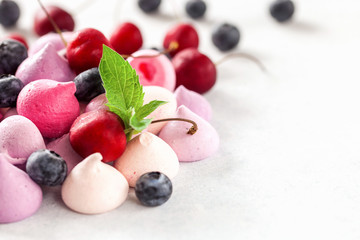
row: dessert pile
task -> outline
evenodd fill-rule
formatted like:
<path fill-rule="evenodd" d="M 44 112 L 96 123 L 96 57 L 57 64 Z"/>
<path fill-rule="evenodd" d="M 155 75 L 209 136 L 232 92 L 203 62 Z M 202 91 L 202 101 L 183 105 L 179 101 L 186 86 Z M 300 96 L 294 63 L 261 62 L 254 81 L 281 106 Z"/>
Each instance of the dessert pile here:
<path fill-rule="evenodd" d="M 100 214 L 117 208 L 127 199 L 129 188 L 134 188 L 138 200 L 145 206 L 158 206 L 166 202 L 172 194 L 172 179 L 177 175 L 181 162 L 194 162 L 213 156 L 219 147 L 219 135 L 209 122 L 212 115 L 211 104 L 202 96 L 216 84 L 216 66 L 209 57 L 199 51 L 199 36 L 193 25 L 188 23 L 178 23 L 164 35 L 163 50 L 143 48 L 142 34 L 137 26 L 129 22 L 120 23 L 109 37 L 93 27 L 75 31 L 75 21 L 67 11 L 57 6 L 45 6 L 38 0 L 41 7 L 35 15 L 33 32 L 40 37 L 29 45 L 22 34 L 12 33 L 1 39 L 0 46 L 0 223 L 9 223 L 22 220 L 35 214 L 41 205 L 43 192 L 42 186 L 61 186 L 62 200 L 69 209 L 82 214 Z M 212 34 L 212 42 L 221 51 L 232 50 L 239 44 L 240 33 L 236 26 L 225 22 L 217 26 Z M 14 0 L 1 0 L 0 5 L 0 24 L 6 29 L 14 28 L 20 16 L 20 9 Z M 294 6 L 290 0 L 278 0 L 271 6 L 270 13 L 280 23 L 290 19 L 294 11 Z M 186 6 L 186 13 L 193 19 L 201 18 L 206 13 L 206 3 L 201 0 L 189 0 Z M 162 0 L 137 0 L 138 6 L 143 12 L 150 13 L 158 10 Z"/>
<path fill-rule="evenodd" d="M 109 39 L 96 29 L 90 28 L 73 31 L 73 20 L 66 26 L 59 15 L 66 11 L 54 6 L 47 6 L 48 13 L 62 30 L 61 34 L 52 32 L 45 14 L 36 14 L 34 31 L 42 36 L 28 46 L 26 40 L 17 34 L 18 40 L 8 36 L 0 42 L 0 196 L 0 223 L 16 222 L 35 214 L 42 202 L 42 186 L 61 186 L 62 201 L 72 210 L 84 214 L 100 214 L 119 207 L 127 198 L 129 187 L 133 187 L 140 202 L 147 206 L 159 206 L 170 198 L 172 191 L 171 180 L 178 174 L 179 162 L 192 162 L 208 158 L 217 151 L 219 144 L 219 135 L 209 122 L 212 114 L 211 105 L 201 94 L 209 90 L 215 83 L 216 74 L 215 65 L 204 55 L 197 50 L 198 38 L 196 30 L 189 24 L 182 24 L 168 32 L 164 41 L 164 51 L 142 48 L 142 39 L 138 28 L 133 23 L 122 23 Z M 189 28 L 197 42 L 186 37 Z M 165 53 L 173 56 L 172 61 Z"/>

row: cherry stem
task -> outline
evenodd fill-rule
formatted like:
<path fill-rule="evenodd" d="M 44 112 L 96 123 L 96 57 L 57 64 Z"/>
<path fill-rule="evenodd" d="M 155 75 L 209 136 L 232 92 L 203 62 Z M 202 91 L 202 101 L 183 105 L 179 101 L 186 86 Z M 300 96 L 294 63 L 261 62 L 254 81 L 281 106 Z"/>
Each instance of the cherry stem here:
<path fill-rule="evenodd" d="M 142 55 L 138 56 L 122 54 L 120 55 L 125 59 L 130 57 L 135 58 L 152 58 L 160 56 L 171 52 L 177 49 L 179 46 L 178 42 L 177 42 L 174 41 L 170 43 L 168 48 L 162 51 L 157 54 L 151 55 Z"/>
<path fill-rule="evenodd" d="M 60 35 L 61 39 L 65 46 L 66 47 L 67 47 L 67 43 L 61 31 L 58 26 L 53 19 L 49 14 L 44 6 L 40 0 L 37 0 L 40 6 L 45 13 L 52 26 L 53 26 L 56 32 Z"/>
<path fill-rule="evenodd" d="M 225 56 L 214 64 L 217 66 L 228 60 L 228 59 L 240 57 L 241 58 L 245 58 L 253 62 L 257 65 L 258 65 L 260 69 L 264 72 L 267 72 L 267 70 L 261 61 L 255 57 L 249 54 L 245 53 L 231 53 Z"/>
<path fill-rule="evenodd" d="M 193 135 L 194 134 L 195 134 L 198 129 L 198 127 L 195 121 L 189 119 L 179 118 L 164 118 L 166 119 L 155 120 L 151 122 L 151 124 L 160 122 L 173 121 L 182 121 L 190 123 L 193 125 L 188 131 L 187 134 Z"/>

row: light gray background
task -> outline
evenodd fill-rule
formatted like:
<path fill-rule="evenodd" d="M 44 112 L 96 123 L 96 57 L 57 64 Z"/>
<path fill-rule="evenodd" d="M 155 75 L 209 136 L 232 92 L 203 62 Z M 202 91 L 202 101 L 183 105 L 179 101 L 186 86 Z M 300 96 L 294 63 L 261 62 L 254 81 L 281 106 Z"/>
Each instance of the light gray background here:
<path fill-rule="evenodd" d="M 210 33 L 214 24 L 228 20 L 241 28 L 242 38 L 238 50 L 253 54 L 263 61 L 270 73 L 265 75 L 252 63 L 246 60 L 234 59 L 218 66 L 218 80 L 216 85 L 206 96 L 213 106 L 214 114 L 212 122 L 222 138 L 219 152 L 214 157 L 195 163 L 181 164 L 180 172 L 174 181 L 174 192 L 172 197 L 163 207 L 147 208 L 139 205 L 132 191 L 126 202 L 116 210 L 105 214 L 93 216 L 80 215 L 67 209 L 61 201 L 58 189 L 44 189 L 44 204 L 33 217 L 18 223 L 0 225 L 0 239 L 214 239 L 360 239 L 360 142 L 359 85 L 360 2 L 356 0 L 309 0 L 297 1 L 296 17 L 292 23 L 279 25 L 268 16 L 268 0 L 215 1 L 207 1 L 209 9 L 205 20 L 193 22 L 200 34 L 201 40 L 200 49 L 216 62 L 224 55 L 214 48 L 210 40 Z M 134 22 L 142 29 L 145 47 L 161 46 L 166 30 L 177 22 L 172 8 L 174 1 L 164 0 L 159 15 L 147 16 L 136 7 L 135 0 L 121 1 L 93 1 L 83 10 L 78 10 L 85 1 L 44 1 L 44 3 L 56 3 L 74 11 L 78 29 L 89 27 L 100 28 L 108 37 L 117 22 L 129 20 Z M 23 14 L 18 27 L 32 39 L 31 28 L 36 0 L 21 0 Z M 183 1 L 179 0 L 174 2 L 183 21 L 192 21 L 183 14 Z M 116 17 L 114 8 L 119 13 Z"/>

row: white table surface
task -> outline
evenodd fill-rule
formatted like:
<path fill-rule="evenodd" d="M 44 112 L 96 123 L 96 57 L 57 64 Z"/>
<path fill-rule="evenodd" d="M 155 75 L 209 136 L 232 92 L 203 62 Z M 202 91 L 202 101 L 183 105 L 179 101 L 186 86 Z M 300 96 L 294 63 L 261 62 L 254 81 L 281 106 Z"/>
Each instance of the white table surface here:
<path fill-rule="evenodd" d="M 211 28 L 217 23 L 228 21 L 239 26 L 243 37 L 237 51 L 243 51 L 254 55 L 261 59 L 269 70 L 269 74 L 262 73 L 257 66 L 247 60 L 235 59 L 218 66 L 218 82 L 206 96 L 213 106 L 214 114 L 212 122 L 222 138 L 220 149 L 216 155 L 200 162 L 181 164 L 180 172 L 173 182 L 174 192 L 170 200 L 162 206 L 153 208 L 142 207 L 136 200 L 133 191 L 122 206 L 109 213 L 92 216 L 78 214 L 71 211 L 62 203 L 58 189 L 44 189 L 44 200 L 40 209 L 34 216 L 17 223 L 0 225 L 0 240 L 25 239 L 249 239 L 360 239 L 360 109 L 359 59 L 360 51 L 360 2 L 356 0 L 298 0 L 294 22 L 282 25 L 273 21 L 268 14 L 268 0 L 236 0 L 208 1 L 207 18 L 201 21 L 192 21 L 184 16 L 182 0 L 175 1 L 183 20 L 193 22 L 200 34 L 200 49 L 215 61 L 224 55 L 215 49 L 210 40 Z M 163 0 L 160 15 L 145 15 L 137 7 L 134 0 L 123 1 L 117 5 L 115 0 L 103 1 L 97 0 L 74 14 L 77 24 L 76 28 L 93 27 L 102 30 L 108 37 L 116 23 L 127 20 L 133 21 L 142 29 L 145 47 L 161 46 L 166 30 L 178 21 L 173 15 L 172 0 Z M 21 31 L 29 37 L 33 37 L 30 29 L 37 2 L 33 0 L 18 0 L 22 7 L 22 16 L 17 31 Z M 69 9 L 78 9 L 85 1 L 58 1 L 42 0 L 46 3 L 56 3 Z M 115 17 L 114 8 L 120 13 Z"/>

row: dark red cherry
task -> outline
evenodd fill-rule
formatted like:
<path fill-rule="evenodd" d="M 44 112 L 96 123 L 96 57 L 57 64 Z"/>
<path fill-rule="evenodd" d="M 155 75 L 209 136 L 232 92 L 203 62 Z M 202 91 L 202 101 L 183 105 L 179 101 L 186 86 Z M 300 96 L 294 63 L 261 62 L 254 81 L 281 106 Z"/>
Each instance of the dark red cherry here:
<path fill-rule="evenodd" d="M 103 44 L 110 46 L 110 43 L 106 37 L 99 31 L 95 29 L 91 28 L 87 28 L 77 32 L 73 38 L 73 40 L 69 42 L 66 50 L 66 54 L 70 67 L 78 74 L 86 70 L 94 67 L 98 67 L 102 54 Z"/>
<path fill-rule="evenodd" d="M 172 60 L 173 65 L 175 69 L 176 75 L 176 86 L 184 85 L 188 89 L 202 94 L 210 90 L 214 85 L 216 81 L 216 68 L 213 62 L 205 55 L 201 53 L 195 48 L 189 48 L 179 52 Z"/>
<path fill-rule="evenodd" d="M 124 22 L 124 23 L 118 25 L 110 37 L 110 43 L 114 49 L 114 50 L 120 54 L 124 54 L 129 55 L 138 50 L 142 47 L 143 41 L 141 33 L 138 27 L 132 23 L 128 22 Z"/>
<path fill-rule="evenodd" d="M 57 25 L 61 31 L 73 31 L 75 26 L 75 23 L 73 17 L 68 12 L 61 8 L 56 6 L 51 5 L 45 7 L 50 16 L 54 21 Z M 44 35 L 50 32 L 55 32 L 55 30 L 47 16 L 45 12 L 40 8 L 36 13 L 35 15 L 34 22 L 34 31 L 40 36 Z"/>
<path fill-rule="evenodd" d="M 170 52 L 171 57 L 172 56 L 176 56 L 175 55 L 182 50 L 189 48 L 198 48 L 199 43 L 199 39 L 198 34 L 194 27 L 192 25 L 183 23 L 181 24 L 176 25 L 168 31 L 164 39 L 163 44 L 164 49 L 168 49 L 171 43 L 174 42 L 178 43 L 178 48 L 175 50 Z"/>

